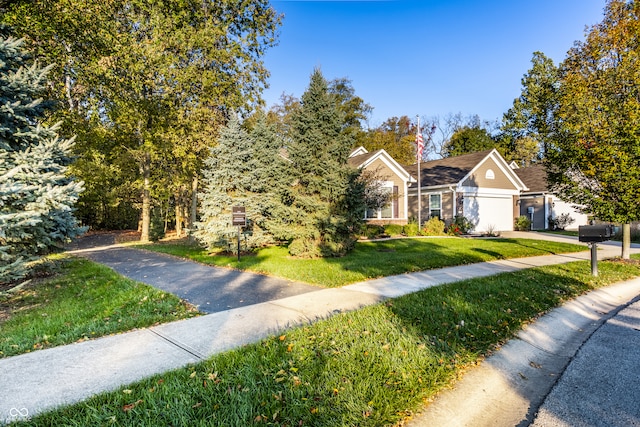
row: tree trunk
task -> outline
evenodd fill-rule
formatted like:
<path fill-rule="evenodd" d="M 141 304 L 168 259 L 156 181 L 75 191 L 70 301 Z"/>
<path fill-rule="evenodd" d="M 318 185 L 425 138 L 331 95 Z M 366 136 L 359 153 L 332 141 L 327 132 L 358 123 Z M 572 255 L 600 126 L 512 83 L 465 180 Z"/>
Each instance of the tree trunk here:
<path fill-rule="evenodd" d="M 149 242 L 149 235 L 151 215 L 150 176 L 151 162 L 150 155 L 147 151 L 144 155 L 141 167 L 143 178 L 142 206 L 141 225 L 141 234 L 140 241 L 145 242 Z"/>
<path fill-rule="evenodd" d="M 621 254 L 622 259 L 630 259 L 630 246 L 631 242 L 630 229 L 630 224 L 623 224 L 622 228 L 623 228 L 622 252 L 622 256 Z"/>
<path fill-rule="evenodd" d="M 183 202 L 182 192 L 183 191 L 179 190 L 175 197 L 175 220 L 176 222 L 175 227 L 176 233 L 176 237 L 181 237 L 183 232 L 183 211 L 184 213 Z"/>
<path fill-rule="evenodd" d="M 192 182 L 192 189 L 191 206 L 191 210 L 189 220 L 188 227 L 190 231 L 189 236 L 189 240 L 193 242 L 193 231 L 195 228 L 195 224 L 197 220 L 197 207 L 198 201 L 197 197 L 198 185 L 198 177 L 195 173 Z"/>

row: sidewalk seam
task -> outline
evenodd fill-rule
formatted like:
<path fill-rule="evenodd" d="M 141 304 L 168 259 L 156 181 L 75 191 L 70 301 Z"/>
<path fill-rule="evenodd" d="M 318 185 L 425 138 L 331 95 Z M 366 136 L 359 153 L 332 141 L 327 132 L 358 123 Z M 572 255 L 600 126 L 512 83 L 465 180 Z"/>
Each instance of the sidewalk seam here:
<path fill-rule="evenodd" d="M 152 333 L 158 337 L 166 341 L 176 347 L 190 354 L 200 360 L 205 360 L 207 357 L 196 350 L 187 345 L 160 333 L 149 327 L 148 331 Z"/>

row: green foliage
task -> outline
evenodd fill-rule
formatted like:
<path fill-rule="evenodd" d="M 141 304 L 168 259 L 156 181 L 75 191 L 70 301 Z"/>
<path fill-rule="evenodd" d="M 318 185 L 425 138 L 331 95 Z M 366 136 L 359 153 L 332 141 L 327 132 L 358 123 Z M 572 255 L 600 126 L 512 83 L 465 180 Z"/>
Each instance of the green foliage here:
<path fill-rule="evenodd" d="M 403 228 L 403 234 L 404 234 L 408 237 L 414 237 L 419 235 L 420 233 L 420 229 L 419 225 L 415 219 L 412 219 L 408 221 L 408 222 Z"/>
<path fill-rule="evenodd" d="M 403 116 L 389 118 L 381 125 L 374 129 L 370 129 L 366 133 L 359 135 L 358 144 L 364 146 L 370 153 L 383 148 L 392 157 L 401 164 L 411 164 L 416 162 L 415 153 L 416 149 L 414 141 L 417 129 L 412 123 L 408 116 Z"/>
<path fill-rule="evenodd" d="M 232 224 L 232 207 L 237 206 L 245 207 L 247 222 L 245 243 L 249 250 L 275 242 L 274 235 L 282 232 L 276 226 L 276 231 L 270 229 L 270 221 L 278 212 L 279 182 L 289 179 L 283 174 L 286 161 L 278 156 L 279 144 L 272 130 L 266 123 L 264 118 L 259 120 L 255 127 L 250 133 L 241 127 L 239 120 L 234 116 L 222 131 L 217 145 L 211 149 L 209 158 L 205 161 L 204 180 L 205 191 L 200 195 L 201 205 L 201 220 L 194 234 L 208 249 L 219 248 L 237 250 L 237 244 L 233 244 L 237 234 L 237 227 Z"/>
<path fill-rule="evenodd" d="M 30 62 L 22 41 L 9 37 L 0 40 L 0 283 L 11 281 L 24 277 L 28 270 L 28 263 L 55 250 L 71 238 L 83 232 L 73 214 L 73 206 L 82 190 L 82 184 L 68 176 L 68 168 L 72 161 L 71 152 L 74 139 L 63 139 L 58 136 L 59 125 L 49 127 L 41 125 L 51 105 L 40 98 L 44 93 L 47 69 Z"/>
<path fill-rule="evenodd" d="M 474 229 L 474 225 L 470 220 L 463 216 L 455 216 L 454 220 L 447 228 L 447 234 L 456 235 L 467 234 Z"/>
<path fill-rule="evenodd" d="M 505 159 L 509 161 L 515 161 L 521 166 L 527 166 L 546 155 L 549 143 L 557 126 L 554 120 L 554 113 L 557 108 L 560 83 L 559 68 L 541 52 L 534 52 L 531 62 L 533 67 L 522 78 L 522 91 L 520 96 L 514 100 L 513 105 L 503 117 L 501 128 L 500 143 L 503 147 Z"/>
<path fill-rule="evenodd" d="M 151 221 L 149 235 L 149 241 L 156 242 L 165 237 L 165 222 L 163 217 L 159 209 L 153 209 L 151 216 Z"/>
<path fill-rule="evenodd" d="M 384 226 L 384 233 L 390 236 L 399 236 L 403 234 L 403 226 L 398 224 L 388 224 Z"/>
<path fill-rule="evenodd" d="M 444 157 L 452 157 L 470 153 L 482 151 L 494 148 L 497 144 L 486 129 L 482 128 L 478 125 L 473 127 L 465 126 L 455 131 L 449 140 L 443 145 L 443 153 Z"/>
<path fill-rule="evenodd" d="M 289 213 L 287 217 L 294 252 L 300 256 L 331 256 L 342 255 L 352 247 L 364 216 L 363 192 L 364 188 L 358 180 L 359 171 L 355 171 L 348 165 L 348 156 L 354 141 L 349 134 L 342 132 L 344 119 L 327 87 L 327 83 L 317 68 L 312 74 L 309 87 L 302 96 L 300 108 L 294 111 L 292 119 L 291 143 L 288 148 L 293 184 L 288 202 Z"/>
<path fill-rule="evenodd" d="M 640 220 L 640 154 L 640 75 L 637 70 L 640 57 L 637 41 L 640 36 L 640 3 L 633 1 L 609 0 L 605 8 L 605 17 L 602 22 L 591 27 L 584 42 L 577 42 L 569 52 L 561 67 L 561 85 L 559 107 L 555 118 L 561 129 L 556 134 L 549 152 L 547 164 L 549 180 L 553 191 L 565 200 L 582 205 L 599 220 L 624 223 Z"/>
<path fill-rule="evenodd" d="M 237 1 L 66 0 L 62 1 L 36 0 L 27 2 L 9 2 L 0 18 L 14 27 L 17 34 L 24 35 L 39 57 L 58 65 L 52 72 L 51 94 L 63 107 L 55 112 L 55 118 L 61 117 L 79 134 L 75 153 L 82 160 L 73 171 L 86 182 L 87 189 L 81 201 L 82 215 L 91 225 L 101 227 L 130 226 L 131 209 L 143 207 L 143 230 L 147 224 L 152 202 L 171 203 L 180 211 L 188 211 L 197 186 L 200 170 L 219 129 L 232 111 L 249 111 L 256 105 L 267 82 L 268 74 L 262 60 L 267 49 L 275 45 L 281 18 L 267 0 Z"/>
<path fill-rule="evenodd" d="M 531 229 L 531 223 L 532 225 L 530 218 L 527 216 L 523 215 L 516 218 L 515 222 L 514 227 L 516 231 L 530 231 Z"/>
<path fill-rule="evenodd" d="M 422 233 L 423 235 L 432 236 L 440 236 L 445 235 L 445 223 L 437 217 L 432 217 L 427 221 L 423 224 Z"/>

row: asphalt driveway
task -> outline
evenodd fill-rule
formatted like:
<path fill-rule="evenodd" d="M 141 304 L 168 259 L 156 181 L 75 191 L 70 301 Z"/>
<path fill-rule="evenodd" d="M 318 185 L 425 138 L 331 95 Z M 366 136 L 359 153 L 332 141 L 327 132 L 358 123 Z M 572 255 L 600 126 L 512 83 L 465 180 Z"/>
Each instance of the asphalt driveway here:
<path fill-rule="evenodd" d="M 323 288 L 293 281 L 254 273 L 204 265 L 172 256 L 148 251 L 117 246 L 108 236 L 89 236 L 78 239 L 70 248 L 70 252 L 107 266 L 124 276 L 147 284 L 171 293 L 192 304 L 205 313 L 213 313 L 321 290 Z"/>

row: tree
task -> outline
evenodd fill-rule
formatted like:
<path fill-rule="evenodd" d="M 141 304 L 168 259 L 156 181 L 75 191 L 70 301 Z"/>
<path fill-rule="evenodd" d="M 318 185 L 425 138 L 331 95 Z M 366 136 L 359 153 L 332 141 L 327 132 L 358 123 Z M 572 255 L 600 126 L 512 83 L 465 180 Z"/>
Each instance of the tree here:
<path fill-rule="evenodd" d="M 454 132 L 450 139 L 443 145 L 443 153 L 445 157 L 451 157 L 490 149 L 495 147 L 496 143 L 487 130 L 478 126 L 464 126 Z"/>
<path fill-rule="evenodd" d="M 285 160 L 277 158 L 279 145 L 274 130 L 267 125 L 265 118 L 259 120 L 251 133 L 242 128 L 237 117 L 233 116 L 226 127 L 222 129 L 218 144 L 210 150 L 210 156 L 205 162 L 204 179 L 205 191 L 200 195 L 202 219 L 195 234 L 208 248 L 221 247 L 235 251 L 238 246 L 231 244 L 238 232 L 231 222 L 232 206 L 244 206 L 249 226 L 245 228 L 244 238 L 247 248 L 251 249 L 272 243 L 274 239 L 268 227 L 269 218 L 273 215 L 274 201 L 277 197 L 278 182 L 282 176 L 278 163 Z"/>
<path fill-rule="evenodd" d="M 559 71 L 553 61 L 540 52 L 534 52 L 531 62 L 533 67 L 522 77 L 522 91 L 520 96 L 514 100 L 513 105 L 503 116 L 500 139 L 503 146 L 507 160 L 514 160 L 523 165 L 527 165 L 545 156 L 549 142 L 553 136 L 556 125 L 554 118 L 554 112 L 557 108 L 560 80 Z M 532 140 L 536 141 L 538 146 L 534 148 L 531 143 Z"/>
<path fill-rule="evenodd" d="M 49 69 L 30 62 L 21 40 L 6 36 L 6 29 L 0 26 L 0 64 L 0 283 L 18 279 L 27 274 L 29 262 L 49 253 L 83 231 L 79 226 L 73 214 L 73 206 L 82 188 L 82 184 L 75 181 L 66 174 L 71 158 L 72 139 L 61 139 L 56 133 L 58 126 L 48 127 L 40 124 L 51 105 L 40 98 L 45 88 L 45 76 Z"/>
<path fill-rule="evenodd" d="M 139 192 L 134 203 L 141 207 L 142 235 L 146 238 L 152 204 L 172 193 L 179 217 L 191 207 L 191 223 L 195 215 L 198 175 L 209 146 L 213 144 L 220 128 L 228 119 L 230 112 L 248 111 L 261 102 L 260 96 L 269 75 L 261 60 L 267 49 L 276 44 L 276 32 L 281 20 L 267 0 L 240 1 L 236 0 L 115 0 L 104 2 L 97 0 L 36 0 L 16 2 L 2 18 L 14 25 L 19 33 L 27 35 L 28 42 L 61 66 L 54 92 L 73 111 L 74 125 L 87 128 L 78 142 L 78 155 L 83 156 L 86 150 L 98 155 L 89 157 L 120 165 L 136 162 L 137 168 L 115 168 L 120 178 L 129 173 L 122 187 Z M 107 134 L 118 143 L 117 150 L 101 146 L 101 134 Z M 119 205 L 123 200 L 112 199 L 105 204 Z M 106 193 L 103 185 L 103 193 L 119 195 L 112 187 Z M 85 194 L 98 200 L 100 194 Z M 162 188 L 162 193 L 156 193 L 153 188 Z M 117 182 L 116 176 L 106 182 Z"/>
<path fill-rule="evenodd" d="M 600 220 L 628 224 L 623 227 L 624 231 L 622 257 L 629 258 L 629 223 L 640 219 L 640 111 L 640 4 L 635 1 L 608 0 L 603 21 L 591 27 L 584 42 L 576 42 L 561 65 L 561 83 L 559 95 L 559 105 L 554 122 L 559 128 L 548 148 L 546 162 L 553 191 L 564 199 L 583 206 L 585 211 L 591 213 Z"/>
<path fill-rule="evenodd" d="M 296 110 L 292 118 L 292 142 L 288 150 L 291 166 L 293 187 L 291 191 L 288 217 L 292 241 L 289 247 L 290 252 L 295 255 L 308 256 L 329 256 L 340 255 L 352 248 L 355 241 L 354 235 L 364 215 L 364 206 L 356 204 L 350 196 L 357 192 L 352 188 L 360 171 L 354 171 L 348 164 L 348 157 L 353 145 L 353 139 L 343 132 L 344 119 L 328 89 L 328 84 L 317 68 L 311 76 L 309 86 L 301 98 L 301 108 Z"/>
<path fill-rule="evenodd" d="M 380 149 L 384 149 L 397 161 L 402 164 L 410 164 L 415 163 L 415 142 L 416 126 L 406 115 L 399 117 L 392 117 L 388 119 L 376 129 L 369 130 L 359 142 L 363 146 L 369 151 L 375 151 Z"/>

